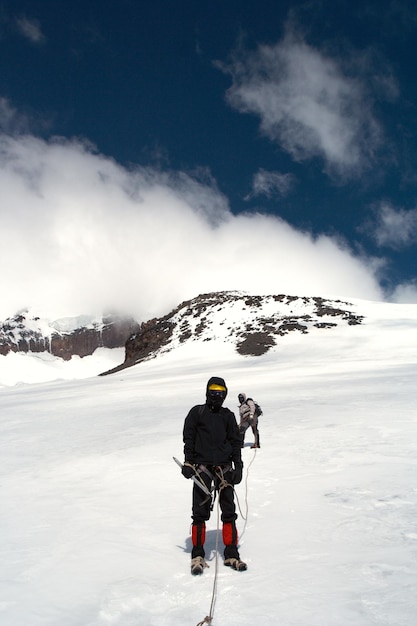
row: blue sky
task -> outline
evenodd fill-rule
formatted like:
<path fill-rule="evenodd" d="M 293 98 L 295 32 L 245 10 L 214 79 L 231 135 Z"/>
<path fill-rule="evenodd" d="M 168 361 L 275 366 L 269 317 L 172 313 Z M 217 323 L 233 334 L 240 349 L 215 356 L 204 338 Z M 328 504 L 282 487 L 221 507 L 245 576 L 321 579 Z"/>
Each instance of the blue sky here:
<path fill-rule="evenodd" d="M 28 305 L 54 291 L 62 301 L 92 292 L 89 285 L 98 282 L 100 254 L 105 250 L 103 263 L 111 257 L 115 275 L 96 290 L 96 307 L 115 305 L 105 294 L 111 284 L 119 301 L 129 306 L 128 290 L 135 272 L 140 285 L 152 279 L 160 294 L 150 296 L 149 313 L 158 312 L 180 297 L 215 288 L 248 288 L 253 291 L 300 291 L 417 303 L 417 174 L 416 170 L 417 84 L 415 75 L 417 9 L 411 0 L 349 2 L 342 1 L 213 1 L 139 2 L 134 0 L 69 2 L 0 0 L 0 96 L 2 223 L 7 232 L 2 255 L 20 253 L 17 268 L 26 269 L 27 280 L 5 284 L 11 299 L 0 313 L 13 314 L 12 308 Z M 131 274 L 118 294 L 124 257 Z M 131 227 L 113 238 L 118 216 Z M 212 280 L 212 270 L 219 271 L 228 266 L 228 278 Z M 112 206 L 102 207 L 113 193 L 117 197 Z M 134 260 L 134 248 L 142 250 L 140 261 Z M 144 272 L 145 258 L 154 272 Z M 130 230 L 143 233 L 136 242 Z M 79 273 L 88 274 L 83 285 Z M 160 258 L 169 259 L 169 270 Z"/>

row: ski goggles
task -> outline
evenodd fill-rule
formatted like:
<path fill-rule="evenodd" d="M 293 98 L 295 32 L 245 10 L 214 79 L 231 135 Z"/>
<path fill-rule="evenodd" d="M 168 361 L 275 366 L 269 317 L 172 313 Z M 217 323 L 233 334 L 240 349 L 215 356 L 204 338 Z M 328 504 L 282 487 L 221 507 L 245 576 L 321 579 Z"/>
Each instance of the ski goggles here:
<path fill-rule="evenodd" d="M 226 394 L 226 389 L 224 386 L 216 384 L 211 384 L 208 388 L 208 393 L 209 397 L 214 398 L 225 398 Z"/>

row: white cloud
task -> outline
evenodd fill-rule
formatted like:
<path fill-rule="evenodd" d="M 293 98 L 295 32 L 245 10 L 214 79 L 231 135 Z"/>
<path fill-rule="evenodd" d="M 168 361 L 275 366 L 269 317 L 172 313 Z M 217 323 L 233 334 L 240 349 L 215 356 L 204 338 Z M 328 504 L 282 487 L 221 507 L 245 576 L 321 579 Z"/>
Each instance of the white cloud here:
<path fill-rule="evenodd" d="M 394 302 L 401 304 L 417 304 L 417 281 L 410 281 L 410 282 L 399 284 L 395 289 L 392 294 L 390 299 Z"/>
<path fill-rule="evenodd" d="M 146 319 L 167 312 L 183 300 L 208 291 L 241 289 L 254 293 L 281 293 L 349 298 L 383 299 L 376 276 L 377 269 L 369 260 L 357 258 L 337 241 L 325 236 L 314 239 L 308 234 L 296 230 L 278 217 L 257 215 L 232 215 L 226 200 L 209 176 L 204 183 L 183 173 L 172 173 L 143 168 L 130 171 L 78 142 L 58 140 L 48 143 L 29 135 L 13 138 L 0 134 L 0 187 L 2 191 L 0 214 L 2 239 L 0 253 L 2 276 L 0 320 L 24 307 L 31 307 L 39 313 L 55 318 L 83 313 L 94 314 L 117 308 Z"/>
<path fill-rule="evenodd" d="M 381 141 L 381 129 L 372 112 L 364 80 L 348 75 L 337 62 L 292 33 L 288 33 L 278 45 L 262 45 L 252 52 L 240 50 L 235 53 L 229 65 L 218 65 L 225 71 L 231 74 L 233 82 L 227 93 L 228 102 L 239 111 L 259 115 L 262 133 L 286 150 L 297 162 L 319 157 L 324 160 L 326 170 L 329 174 L 345 177 L 359 174 L 371 161 Z M 389 80 L 389 96 L 392 97 L 392 80 Z M 380 90 L 383 81 L 379 80 Z"/>
<path fill-rule="evenodd" d="M 368 226 L 367 230 L 375 240 L 378 246 L 396 249 L 401 249 L 411 245 L 417 242 L 417 209 L 407 210 L 394 208 L 389 203 L 382 203 L 377 212 L 375 223 Z"/>
<path fill-rule="evenodd" d="M 2 131 L 6 133 L 15 134 L 22 132 L 27 132 L 29 128 L 29 121 L 26 116 L 17 111 L 10 103 L 8 99 L 0 96 L 0 132 Z"/>
<path fill-rule="evenodd" d="M 23 16 L 16 19 L 16 25 L 19 33 L 27 39 L 32 43 L 37 44 L 43 43 L 45 39 L 40 23 L 37 19 L 36 19 Z"/>
<path fill-rule="evenodd" d="M 260 195 L 264 195 L 269 198 L 271 198 L 276 195 L 283 196 L 287 195 L 294 183 L 294 175 L 287 173 L 283 174 L 276 171 L 268 171 L 260 168 L 253 178 L 253 187 L 252 192 L 244 199 L 250 199 Z"/>

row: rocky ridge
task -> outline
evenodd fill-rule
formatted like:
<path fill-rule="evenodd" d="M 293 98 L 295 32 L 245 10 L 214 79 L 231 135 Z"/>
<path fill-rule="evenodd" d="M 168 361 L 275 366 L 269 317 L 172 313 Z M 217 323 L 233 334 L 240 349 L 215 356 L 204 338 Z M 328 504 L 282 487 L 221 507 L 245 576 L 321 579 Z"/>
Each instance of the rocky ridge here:
<path fill-rule="evenodd" d="M 102 347 L 111 348 L 123 347 L 128 337 L 139 330 L 140 326 L 134 319 L 115 316 L 107 316 L 97 319 L 83 317 L 48 322 L 27 312 L 22 312 L 0 323 L 0 355 L 6 355 L 10 352 L 47 352 L 64 360 L 70 360 L 73 355 L 82 357 L 90 355 L 98 348 Z"/>
<path fill-rule="evenodd" d="M 291 332 L 306 334 L 313 328 L 330 329 L 340 324 L 354 325 L 361 324 L 363 317 L 354 311 L 354 306 L 347 302 L 327 300 L 319 297 L 302 297 L 282 295 L 261 296 L 249 295 L 239 292 L 219 292 L 200 295 L 192 300 L 185 301 L 168 314 L 160 318 L 155 318 L 141 324 L 139 330 L 131 335 L 125 344 L 125 361 L 119 366 L 103 374 L 113 373 L 172 350 L 188 341 L 210 341 L 219 340 L 232 343 L 238 353 L 244 356 L 260 356 L 275 346 L 281 338 Z"/>
<path fill-rule="evenodd" d="M 131 318 L 114 316 L 99 318 L 73 318 L 48 322 L 25 311 L 0 323 L 0 355 L 6 355 L 10 352 L 47 352 L 68 361 L 74 355 L 82 357 L 90 355 L 99 347 L 115 348 L 125 346 L 125 361 L 102 375 L 112 373 L 165 353 L 189 341 L 220 341 L 232 344 L 238 353 L 244 356 L 259 356 L 274 348 L 285 335 L 292 332 L 307 334 L 314 328 L 330 329 L 340 324 L 355 325 L 363 322 L 363 316 L 356 314 L 354 305 L 347 302 L 327 300 L 320 297 L 303 297 L 282 295 L 257 296 L 235 291 L 204 294 L 183 302 L 166 315 L 140 323 Z"/>

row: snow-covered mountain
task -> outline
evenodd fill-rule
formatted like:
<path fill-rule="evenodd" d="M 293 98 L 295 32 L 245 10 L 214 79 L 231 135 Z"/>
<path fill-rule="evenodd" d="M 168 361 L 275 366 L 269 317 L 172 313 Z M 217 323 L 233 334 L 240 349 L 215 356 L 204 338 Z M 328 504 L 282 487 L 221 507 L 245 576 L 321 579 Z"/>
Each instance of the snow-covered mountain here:
<path fill-rule="evenodd" d="M 313 329 L 332 329 L 339 324 L 356 325 L 362 322 L 364 316 L 357 312 L 357 307 L 350 303 L 319 298 L 280 295 L 262 296 L 251 295 L 241 292 L 216 292 L 202 295 L 182 303 L 167 315 L 144 322 L 138 331 L 130 336 L 126 343 L 125 361 L 118 369 L 136 364 L 148 358 L 153 358 L 172 350 L 188 342 L 200 342 L 217 341 L 234 346 L 238 353 L 244 356 L 260 356 L 281 342 L 280 338 L 291 332 L 298 332 L 306 334 Z"/>
<path fill-rule="evenodd" d="M 120 316 L 95 317 L 86 315 L 52 321 L 38 316 L 28 311 L 24 311 L 0 323 L 0 387 L 33 382 L 45 382 L 59 378 L 70 379 L 87 377 L 98 374 L 107 368 L 118 365 L 124 358 L 125 351 L 124 347 L 128 337 L 141 326 L 131 318 Z"/>
<path fill-rule="evenodd" d="M 213 626 L 248 626 L 256 622 L 265 626 L 414 626 L 417 613 L 416 455 L 417 306 L 358 301 L 331 306 L 353 315 L 317 315 L 314 300 L 294 299 L 289 310 L 289 302 L 264 299 L 257 308 L 242 304 L 241 293 L 230 301 L 214 304 L 197 316 L 194 306 L 181 309 L 169 341 L 134 365 L 107 376 L 20 385 L 0 388 L 0 444 L 3 452 L 0 473 L 0 521 L 2 574 L 0 578 L 0 623 L 12 626 L 194 626 L 211 614 Z M 243 449 L 244 479 L 236 489 L 239 505 L 240 553 L 248 564 L 247 573 L 231 572 L 216 555 L 219 522 L 216 503 L 208 527 L 206 544 L 210 568 L 197 580 L 189 574 L 190 544 L 191 485 L 180 473 L 171 456 L 182 458 L 182 425 L 190 406 L 203 401 L 206 381 L 212 374 L 225 377 L 230 392 L 225 404 L 236 411 L 238 392 L 245 391 L 261 403 L 264 413 L 260 420 L 261 450 Z M 246 332 L 270 332 L 275 342 L 257 356 L 239 350 Z M 272 318 L 271 329 L 279 326 L 278 316 L 291 312 L 295 323 L 308 328 L 280 334 L 258 325 L 257 318 Z M 8 370 L 22 366 L 13 359 L 30 355 L 7 354 Z M 83 358 L 65 364 L 82 366 Z M 118 348 L 119 363 L 123 361 L 123 349 Z"/>
<path fill-rule="evenodd" d="M 11 352 L 36 353 L 48 353 L 68 361 L 74 356 L 84 357 L 92 354 L 98 348 L 115 348 L 123 346 L 129 336 L 139 328 L 139 324 L 131 318 L 111 315 L 96 317 L 86 315 L 49 321 L 24 310 L 0 323 L 0 355 L 5 356 Z"/>
<path fill-rule="evenodd" d="M 73 378 L 76 370 L 79 377 L 108 372 L 102 364 L 107 348 L 124 347 L 124 356 L 121 360 L 113 351 L 110 372 L 115 372 L 150 358 L 154 358 L 189 342 L 200 342 L 221 341 L 232 346 L 243 356 L 259 356 L 280 345 L 282 337 L 292 332 L 306 334 L 317 329 L 323 333 L 341 324 L 351 326 L 360 324 L 364 317 L 359 305 L 346 302 L 326 300 L 319 297 L 301 297 L 282 295 L 261 296 L 251 295 L 241 292 L 221 292 L 200 295 L 179 305 L 173 310 L 160 318 L 151 319 L 140 324 L 131 318 L 110 316 L 97 318 L 86 315 L 72 318 L 49 321 L 27 312 L 22 312 L 0 324 L 0 355 L 8 355 L 7 363 L 0 358 L 0 384 L 13 384 L 30 380 L 32 369 L 37 371 L 36 381 L 54 380 L 53 364 L 56 356 L 60 359 L 56 363 L 60 377 Z M 10 365 L 12 360 L 21 364 L 20 374 L 17 378 L 11 375 Z M 77 356 L 83 358 L 82 367 L 77 362 Z M 71 362 L 65 367 L 62 359 Z"/>

